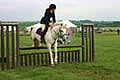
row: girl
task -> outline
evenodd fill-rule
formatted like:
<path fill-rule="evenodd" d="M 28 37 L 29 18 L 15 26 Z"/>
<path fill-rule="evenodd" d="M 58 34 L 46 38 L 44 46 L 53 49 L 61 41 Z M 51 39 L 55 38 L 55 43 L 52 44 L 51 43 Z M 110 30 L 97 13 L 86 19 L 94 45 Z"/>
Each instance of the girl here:
<path fill-rule="evenodd" d="M 51 4 L 50 3 L 49 8 L 47 8 L 45 12 L 44 17 L 43 16 L 40 22 L 42 29 L 41 42 L 43 40 L 44 36 L 45 35 L 47 31 L 49 26 L 52 27 L 53 27 L 55 22 L 56 22 L 55 15 L 56 5 L 55 4 Z M 51 19 L 52 19 L 52 20 L 51 21 Z"/>

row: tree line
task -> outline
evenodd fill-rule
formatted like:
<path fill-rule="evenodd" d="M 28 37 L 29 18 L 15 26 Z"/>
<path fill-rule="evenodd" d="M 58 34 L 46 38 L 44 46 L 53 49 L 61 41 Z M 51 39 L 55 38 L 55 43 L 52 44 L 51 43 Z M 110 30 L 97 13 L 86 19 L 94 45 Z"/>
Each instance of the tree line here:
<path fill-rule="evenodd" d="M 78 26 L 80 26 L 82 24 L 86 23 L 90 24 L 94 24 L 96 28 L 97 27 L 120 27 L 120 21 L 98 21 L 84 20 L 75 21 L 77 20 L 71 20 L 72 23 Z"/>

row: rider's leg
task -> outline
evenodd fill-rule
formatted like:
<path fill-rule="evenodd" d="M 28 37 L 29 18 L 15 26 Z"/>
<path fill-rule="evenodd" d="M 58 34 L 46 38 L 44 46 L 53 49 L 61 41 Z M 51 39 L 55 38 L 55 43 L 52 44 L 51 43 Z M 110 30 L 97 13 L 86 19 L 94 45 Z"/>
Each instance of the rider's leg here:
<path fill-rule="evenodd" d="M 43 35 L 44 30 L 45 28 L 45 24 L 41 24 L 41 29 L 42 27 L 41 34 L 41 41 L 42 41 L 44 36 Z"/>
<path fill-rule="evenodd" d="M 48 29 L 48 25 L 45 25 L 44 31 L 43 31 L 41 36 L 41 40 L 43 40 L 46 33 Z"/>
<path fill-rule="evenodd" d="M 45 24 L 41 24 L 42 32 L 44 32 L 45 28 Z"/>

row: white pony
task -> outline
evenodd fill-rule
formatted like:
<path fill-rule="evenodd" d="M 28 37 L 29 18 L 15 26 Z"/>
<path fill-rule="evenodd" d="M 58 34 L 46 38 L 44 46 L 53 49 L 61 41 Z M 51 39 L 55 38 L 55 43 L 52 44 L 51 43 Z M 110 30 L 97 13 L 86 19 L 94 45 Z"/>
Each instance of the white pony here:
<path fill-rule="evenodd" d="M 58 37 L 62 38 L 62 39 L 66 40 L 66 31 L 64 30 L 66 30 L 65 26 L 61 23 L 56 23 L 53 28 L 48 28 L 48 30 L 45 36 L 44 35 L 44 39 L 46 43 L 50 53 L 51 65 L 54 65 L 54 61 L 56 65 L 57 63 L 57 41 Z M 35 27 L 37 28 L 33 28 L 31 33 L 32 39 L 32 44 L 33 42 L 32 47 L 39 47 L 35 45 L 38 44 L 39 44 L 41 40 L 40 39 L 41 36 L 37 34 L 36 35 L 36 31 L 41 27 Z M 55 58 L 53 63 L 53 56 L 51 48 L 53 44 L 55 51 Z M 38 41 L 37 42 L 37 43 L 34 42 Z"/>

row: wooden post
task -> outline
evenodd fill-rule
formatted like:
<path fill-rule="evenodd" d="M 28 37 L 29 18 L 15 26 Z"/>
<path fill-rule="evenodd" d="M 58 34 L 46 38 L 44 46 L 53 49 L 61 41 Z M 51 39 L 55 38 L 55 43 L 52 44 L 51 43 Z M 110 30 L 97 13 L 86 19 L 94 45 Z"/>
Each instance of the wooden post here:
<path fill-rule="evenodd" d="M 4 68 L 4 29 L 2 24 L 1 26 L 1 69 L 3 72 Z"/>
<path fill-rule="evenodd" d="M 82 25 L 82 47 L 83 45 L 82 50 L 82 62 L 84 62 L 84 46 L 85 48 L 84 43 L 84 25 Z"/>
<path fill-rule="evenodd" d="M 7 68 L 8 70 L 10 66 L 8 65 L 10 65 L 9 62 L 9 26 L 6 26 L 6 54 L 7 64 Z"/>
<path fill-rule="evenodd" d="M 69 60 L 71 60 L 70 57 L 71 59 L 70 55 L 70 53 L 72 52 L 68 51 L 68 63 L 72 62 Z"/>
<path fill-rule="evenodd" d="M 80 61 L 80 50 L 77 50 L 78 54 L 78 64 Z"/>
<path fill-rule="evenodd" d="M 24 62 L 25 60 L 25 66 L 29 65 L 27 63 L 27 56 L 29 55 L 24 55 L 24 60 L 25 58 Z"/>
<path fill-rule="evenodd" d="M 65 63 L 67 63 L 67 52 L 65 52 Z"/>
<path fill-rule="evenodd" d="M 41 54 L 41 56 L 42 66 L 44 63 L 44 56 L 43 55 L 45 54 Z"/>
<path fill-rule="evenodd" d="M 31 55 L 29 55 L 29 66 L 32 66 L 31 57 Z"/>
<path fill-rule="evenodd" d="M 47 58 L 48 54 L 45 54 L 45 63 L 47 66 L 48 62 L 48 56 Z"/>
<path fill-rule="evenodd" d="M 34 53 L 33 56 L 33 66 L 37 65 L 36 64 L 36 59 L 34 58 L 36 58 Z"/>
<path fill-rule="evenodd" d="M 94 45 L 94 27 L 92 25 L 92 61 L 94 61 L 95 52 Z"/>
<path fill-rule="evenodd" d="M 88 62 L 88 29 L 87 28 L 89 27 L 85 26 L 86 30 L 85 28 L 86 32 L 86 62 Z"/>
<path fill-rule="evenodd" d="M 21 66 L 23 66 L 23 55 L 20 55 L 20 58 Z"/>
<path fill-rule="evenodd" d="M 40 65 L 40 57 L 38 53 L 37 56 L 37 65 Z"/>
<path fill-rule="evenodd" d="M 15 40 L 14 35 L 14 26 L 12 26 L 12 47 L 11 45 L 12 49 L 12 68 L 16 67 L 15 66 L 15 48 L 14 43 L 15 41 L 14 38 Z"/>
<path fill-rule="evenodd" d="M 92 41 L 91 37 L 92 33 L 91 35 L 91 27 L 89 27 L 89 60 L 91 63 L 91 44 L 92 46 L 91 42 L 92 44 L 91 39 Z"/>
<path fill-rule="evenodd" d="M 76 64 L 78 59 L 76 58 L 78 57 L 77 52 L 78 51 L 74 50 L 75 56 L 75 62 Z"/>
<path fill-rule="evenodd" d="M 58 61 L 58 65 L 60 62 L 59 58 L 60 60 L 59 56 L 60 57 L 59 55 L 61 54 L 58 52 L 57 51 Z"/>
<path fill-rule="evenodd" d="M 20 26 L 16 25 L 16 66 L 19 67 L 19 27 Z"/>
<path fill-rule="evenodd" d="M 74 59 L 74 52 L 72 52 L 72 62 L 76 61 Z"/>
<path fill-rule="evenodd" d="M 61 63 L 63 63 L 63 58 L 64 60 L 63 55 L 63 50 L 61 53 Z"/>

